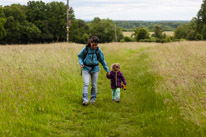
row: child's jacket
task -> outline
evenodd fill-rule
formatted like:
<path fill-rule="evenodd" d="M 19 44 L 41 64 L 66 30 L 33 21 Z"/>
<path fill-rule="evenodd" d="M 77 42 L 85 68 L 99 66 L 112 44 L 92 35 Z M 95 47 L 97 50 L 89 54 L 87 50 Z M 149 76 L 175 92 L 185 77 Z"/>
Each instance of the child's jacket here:
<path fill-rule="evenodd" d="M 106 76 L 108 77 L 106 78 L 111 79 L 111 88 L 113 89 L 117 88 L 121 88 L 121 81 L 123 81 L 123 84 L 126 85 L 126 83 L 125 79 L 123 75 L 120 71 L 116 73 L 112 71 L 109 73 L 111 74 Z"/>

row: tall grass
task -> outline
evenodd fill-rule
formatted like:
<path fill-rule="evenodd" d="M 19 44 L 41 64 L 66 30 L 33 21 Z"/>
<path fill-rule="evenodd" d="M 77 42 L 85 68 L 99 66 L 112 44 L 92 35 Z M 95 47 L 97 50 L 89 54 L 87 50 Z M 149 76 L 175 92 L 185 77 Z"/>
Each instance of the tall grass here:
<path fill-rule="evenodd" d="M 206 64 L 205 60 L 206 60 L 206 42 L 183 42 L 179 43 L 166 44 L 156 47 L 154 53 L 154 67 L 156 72 L 160 73 L 164 77 L 165 81 L 159 85 L 160 89 L 157 88 L 157 90 L 165 92 L 166 91 L 173 93 L 175 100 L 180 108 L 181 114 L 185 120 L 190 121 L 200 127 L 203 127 L 205 133 L 206 123 L 206 93 L 205 89 L 206 79 L 206 72 L 205 68 Z"/>
<path fill-rule="evenodd" d="M 78 62 L 77 55 L 83 47 L 83 45 L 74 44 L 58 43 L 59 44 L 33 45 L 24 45 L 0 47 L 0 136 L 7 136 L 96 136 L 100 137 L 103 136 L 168 136 L 205 136 L 206 130 L 202 120 L 200 124 L 194 124 L 193 120 L 186 119 L 187 115 L 182 115 L 187 112 L 182 110 L 182 104 L 178 101 L 187 100 L 186 95 L 176 94 L 165 88 L 165 84 L 172 79 L 168 78 L 176 75 L 168 75 L 162 72 L 168 70 L 157 63 L 165 62 L 165 55 L 169 45 L 141 43 L 120 43 L 100 44 L 100 48 L 103 50 L 108 66 L 116 62 L 120 63 L 121 67 L 121 71 L 124 75 L 128 84 L 126 91 L 121 91 L 121 99 L 120 103 L 113 103 L 110 86 L 110 82 L 106 77 L 106 73 L 102 67 L 99 74 L 98 85 L 97 101 L 95 105 L 90 104 L 85 107 L 81 105 L 83 83 Z M 200 98 L 205 96 L 202 94 L 198 94 Z M 172 89 L 172 83 L 167 88 Z M 188 43 L 179 43 L 187 45 Z M 201 43 L 192 43 L 196 45 Z"/>

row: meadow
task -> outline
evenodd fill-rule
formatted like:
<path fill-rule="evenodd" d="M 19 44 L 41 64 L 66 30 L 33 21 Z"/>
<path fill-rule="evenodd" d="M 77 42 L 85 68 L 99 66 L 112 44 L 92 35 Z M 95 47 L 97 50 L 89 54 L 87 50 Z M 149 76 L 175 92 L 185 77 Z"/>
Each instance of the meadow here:
<path fill-rule="evenodd" d="M 127 82 L 126 91 L 121 91 L 121 99 L 120 103 L 112 102 L 112 98 L 110 86 L 110 82 L 106 77 L 106 73 L 102 67 L 99 74 L 98 84 L 97 103 L 86 106 L 82 106 L 82 90 L 83 82 L 77 56 L 84 45 L 72 43 L 63 43 L 24 45 L 0 46 L 0 136 L 4 137 L 11 136 L 21 137 L 28 136 L 30 137 L 35 136 L 44 137 L 48 136 L 69 137 L 83 136 L 90 137 L 144 137 L 148 136 L 159 137 L 202 137 L 206 136 L 206 92 L 205 88 L 206 82 L 206 42 L 201 41 L 199 42 L 178 42 L 162 44 L 156 43 L 138 43 L 134 42 L 128 43 L 116 43 L 98 44 L 104 53 L 106 61 L 109 67 L 116 62 L 120 63 L 121 67 L 121 71 L 124 75 Z"/>

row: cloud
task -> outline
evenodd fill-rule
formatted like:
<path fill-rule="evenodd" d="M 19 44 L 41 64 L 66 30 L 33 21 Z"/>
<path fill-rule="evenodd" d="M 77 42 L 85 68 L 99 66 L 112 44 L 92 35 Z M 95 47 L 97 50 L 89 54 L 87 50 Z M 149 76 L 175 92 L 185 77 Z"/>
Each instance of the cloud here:
<path fill-rule="evenodd" d="M 174 0 L 170 1 L 156 0 L 134 1 L 130 1 L 126 3 L 124 3 L 125 1 L 120 0 L 118 3 L 114 4 L 110 4 L 110 3 L 106 4 L 102 4 L 96 5 L 99 1 L 92 4 L 84 4 L 84 7 L 78 6 L 74 8 L 75 12 L 77 18 L 87 19 L 91 19 L 94 17 L 109 18 L 113 19 L 130 20 L 189 20 L 196 15 L 199 9 L 202 2 L 202 0 L 192 1 L 194 0 Z M 117 1 L 113 0 L 112 2 L 116 2 Z M 104 2 L 108 0 L 103 0 Z M 74 6 L 75 7 L 76 3 Z"/>
<path fill-rule="evenodd" d="M 196 15 L 202 3 L 202 0 L 70 0 L 70 6 L 73 7 L 74 11 L 75 11 L 75 15 L 77 18 L 86 19 L 92 19 L 95 17 L 108 18 L 112 19 L 125 20 L 189 20 Z M 1 0 L 0 5 L 9 5 L 13 3 L 18 3 L 26 5 L 26 3 L 30 0 Z M 47 3 L 54 1 L 52 0 L 41 0 Z M 65 3 L 66 5 L 67 0 L 54 0 L 56 1 L 60 1 Z"/>

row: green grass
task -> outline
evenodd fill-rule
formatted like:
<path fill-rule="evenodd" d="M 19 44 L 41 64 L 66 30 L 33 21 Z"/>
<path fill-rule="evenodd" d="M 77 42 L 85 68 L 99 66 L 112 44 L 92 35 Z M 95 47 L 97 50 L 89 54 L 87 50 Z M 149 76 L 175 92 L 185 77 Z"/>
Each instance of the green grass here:
<path fill-rule="evenodd" d="M 155 47 L 148 47 L 144 46 L 135 48 L 115 48 L 113 52 L 110 52 L 107 46 L 100 48 L 104 51 L 106 60 L 109 66 L 115 62 L 119 62 L 121 66 L 121 70 L 126 78 L 127 83 L 127 91 L 121 91 L 121 103 L 116 103 L 112 102 L 112 98 L 110 86 L 110 81 L 106 78 L 106 74 L 102 67 L 99 74 L 97 100 L 95 105 L 81 106 L 83 80 L 80 74 L 80 69 L 77 60 L 77 54 L 83 47 L 77 49 L 65 47 L 58 50 L 50 48 L 44 50 L 44 55 L 33 52 L 35 57 L 25 54 L 32 52 L 27 49 L 24 55 L 11 52 L 11 55 L 17 55 L 14 57 L 2 58 L 4 66 L 0 68 L 2 71 L 0 74 L 1 78 L 0 105 L 0 136 L 44 136 L 58 136 L 62 137 L 73 136 L 103 137 L 108 136 L 117 136 L 126 137 L 130 136 L 139 137 L 145 137 L 149 136 L 158 137 L 162 136 L 167 137 L 172 137 L 176 136 L 183 137 L 206 136 L 206 129 L 197 126 L 190 122 L 184 120 L 180 114 L 178 106 L 173 99 L 172 95 L 167 92 L 163 93 L 155 93 L 155 87 L 165 79 L 159 75 L 154 73 L 152 66 L 151 68 L 152 58 L 150 50 Z M 9 64 L 13 59 L 17 59 L 13 63 Z M 170 100 L 170 103 L 165 103 L 165 100 Z M 26 64 L 20 61 L 25 60 Z M 32 65 L 28 62 L 32 60 Z M 50 55 L 54 52 L 54 56 Z M 26 57 L 30 58 L 27 61 Z M 38 60 L 35 64 L 35 60 Z"/>

